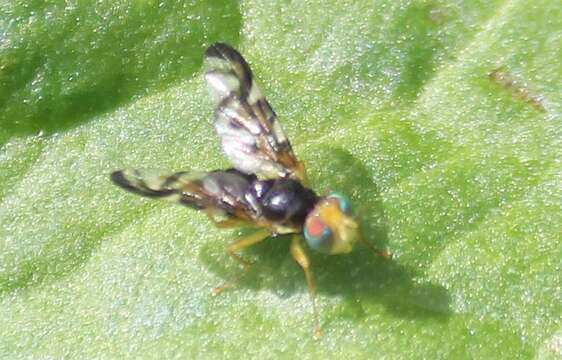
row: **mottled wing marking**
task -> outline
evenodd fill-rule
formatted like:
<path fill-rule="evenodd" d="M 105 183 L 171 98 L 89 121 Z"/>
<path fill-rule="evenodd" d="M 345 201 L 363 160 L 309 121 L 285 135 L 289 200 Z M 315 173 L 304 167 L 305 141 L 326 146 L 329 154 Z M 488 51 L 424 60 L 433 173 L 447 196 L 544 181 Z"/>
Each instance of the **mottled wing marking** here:
<path fill-rule="evenodd" d="M 164 199 L 197 209 L 206 210 L 208 214 L 219 216 L 225 216 L 248 220 L 256 217 L 255 211 L 245 200 L 243 195 L 250 181 L 256 178 L 230 170 L 222 170 L 210 172 L 180 172 L 169 175 L 162 175 L 152 171 L 131 169 L 112 172 L 111 179 L 115 184 L 128 191 L 144 196 Z"/>
<path fill-rule="evenodd" d="M 267 178 L 290 177 L 305 181 L 304 166 L 296 159 L 291 146 L 273 110 L 253 80 L 253 76 L 250 68 L 242 56 L 236 50 L 225 44 L 217 43 L 210 46 L 205 53 L 207 68 L 205 78 L 218 106 L 215 111 L 215 127 L 220 138 L 224 152 L 236 168 L 248 174 L 258 174 Z"/>

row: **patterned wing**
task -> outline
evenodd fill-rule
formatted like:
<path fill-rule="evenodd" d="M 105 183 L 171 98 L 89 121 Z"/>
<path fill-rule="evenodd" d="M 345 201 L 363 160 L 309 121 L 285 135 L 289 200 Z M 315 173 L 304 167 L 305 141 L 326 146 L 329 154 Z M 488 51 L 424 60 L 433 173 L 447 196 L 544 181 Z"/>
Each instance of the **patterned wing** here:
<path fill-rule="evenodd" d="M 215 43 L 208 48 L 205 55 L 207 67 L 205 78 L 218 106 L 215 111 L 215 127 L 220 138 L 224 152 L 237 169 L 248 174 L 258 174 L 266 178 L 289 177 L 305 182 L 305 170 L 302 162 L 298 161 L 294 154 L 291 146 L 273 110 L 253 80 L 251 69 L 243 57 L 238 52 L 228 45 L 221 43 Z"/>
<path fill-rule="evenodd" d="M 151 171 L 133 169 L 116 171 L 111 174 L 111 180 L 117 185 L 124 189 L 133 193 L 148 197 L 157 198 L 179 203 L 197 209 L 204 210 L 214 218 L 221 216 L 232 217 L 244 220 L 251 220 L 256 218 L 257 210 L 252 203 L 247 201 L 245 195 L 249 186 L 257 177 L 242 173 L 234 169 L 208 172 L 180 172 L 169 175 L 161 175 Z"/>

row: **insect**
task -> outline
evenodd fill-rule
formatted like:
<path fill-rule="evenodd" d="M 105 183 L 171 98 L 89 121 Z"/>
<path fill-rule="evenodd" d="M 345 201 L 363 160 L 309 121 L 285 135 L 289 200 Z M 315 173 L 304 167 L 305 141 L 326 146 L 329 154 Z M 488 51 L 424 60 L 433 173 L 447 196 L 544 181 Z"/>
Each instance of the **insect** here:
<path fill-rule="evenodd" d="M 290 247 L 291 254 L 304 271 L 313 307 L 316 336 L 321 332 L 316 302 L 316 287 L 309 259 L 303 245 L 303 238 L 310 248 L 326 254 L 341 254 L 350 252 L 356 242 L 363 241 L 374 254 L 388 257 L 389 253 L 377 250 L 361 236 L 359 225 L 353 215 L 350 201 L 344 194 L 336 192 L 321 197 L 308 187 L 304 164 L 297 159 L 276 115 L 254 81 L 250 67 L 241 54 L 226 43 L 214 43 L 205 52 L 206 73 L 205 79 L 216 102 L 214 124 L 224 152 L 234 166 L 230 169 L 205 172 L 185 171 L 165 175 L 141 170 L 119 170 L 111 174 L 112 181 L 124 189 L 143 196 L 168 200 L 203 211 L 216 226 L 225 228 L 247 224 L 256 226 L 257 231 L 231 244 L 228 248 L 228 253 L 247 270 L 251 264 L 239 255 L 240 251 L 267 238 L 282 234 L 293 234 Z M 242 275 L 215 289 L 216 294 L 236 284 Z"/>

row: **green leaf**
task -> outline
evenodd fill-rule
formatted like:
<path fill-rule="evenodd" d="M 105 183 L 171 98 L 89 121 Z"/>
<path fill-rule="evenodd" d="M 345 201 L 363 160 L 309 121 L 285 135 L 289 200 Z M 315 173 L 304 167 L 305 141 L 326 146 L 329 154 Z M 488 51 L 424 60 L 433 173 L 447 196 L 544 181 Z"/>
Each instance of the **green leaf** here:
<path fill-rule="evenodd" d="M 562 188 L 561 55 L 562 14 L 556 1 L 339 1 L 297 2 L 273 1 L 173 2 L 167 1 L 47 2 L 18 0 L 0 3 L 0 356 L 7 358 L 121 358 L 125 357 L 172 358 L 295 358 L 558 358 L 562 357 L 561 293 Z M 289 254 L 285 236 L 268 240 L 243 254 L 257 263 L 237 288 L 213 298 L 210 290 L 241 273 L 223 250 L 240 232 L 212 228 L 203 214 L 182 207 L 136 197 L 112 185 L 107 174 L 118 168 L 214 169 L 228 166 L 211 126 L 212 110 L 200 72 L 204 48 L 214 41 L 230 42 L 245 55 L 286 129 L 299 157 L 305 160 L 313 187 L 322 193 L 335 188 L 351 195 L 369 241 L 394 253 L 392 262 L 374 258 L 363 246 L 346 256 L 324 256 L 310 252 L 317 283 L 323 338 L 312 338 L 313 318 L 304 276 Z"/>

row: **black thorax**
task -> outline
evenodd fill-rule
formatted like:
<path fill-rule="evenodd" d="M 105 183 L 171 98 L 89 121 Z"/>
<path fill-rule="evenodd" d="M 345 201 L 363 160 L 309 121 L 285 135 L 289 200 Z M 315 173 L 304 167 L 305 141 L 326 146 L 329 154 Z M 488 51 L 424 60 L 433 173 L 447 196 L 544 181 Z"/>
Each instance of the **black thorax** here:
<path fill-rule="evenodd" d="M 203 181 L 205 183 L 212 182 L 215 189 L 219 187 L 224 199 L 236 199 L 237 204 L 250 208 L 256 219 L 263 218 L 280 225 L 296 228 L 302 228 L 307 215 L 314 207 L 318 201 L 318 197 L 313 190 L 305 187 L 298 181 L 286 178 L 260 180 L 254 175 L 249 175 L 233 169 L 210 172 Z M 228 212 L 229 204 L 222 203 L 220 207 Z"/>

